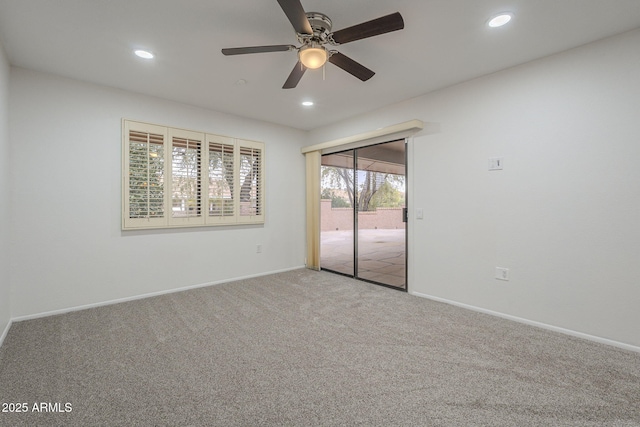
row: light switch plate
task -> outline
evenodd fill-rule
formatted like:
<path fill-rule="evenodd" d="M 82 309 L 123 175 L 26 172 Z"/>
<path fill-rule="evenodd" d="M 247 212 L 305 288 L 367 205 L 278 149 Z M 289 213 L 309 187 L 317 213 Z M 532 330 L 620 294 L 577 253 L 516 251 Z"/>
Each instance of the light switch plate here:
<path fill-rule="evenodd" d="M 504 160 L 502 157 L 492 157 L 494 158 L 489 158 L 489 165 L 488 169 L 491 171 L 496 170 L 503 170 L 503 166 Z"/>
<path fill-rule="evenodd" d="M 495 278 L 498 280 L 508 281 L 509 279 L 509 270 L 508 268 L 496 267 L 495 272 Z"/>

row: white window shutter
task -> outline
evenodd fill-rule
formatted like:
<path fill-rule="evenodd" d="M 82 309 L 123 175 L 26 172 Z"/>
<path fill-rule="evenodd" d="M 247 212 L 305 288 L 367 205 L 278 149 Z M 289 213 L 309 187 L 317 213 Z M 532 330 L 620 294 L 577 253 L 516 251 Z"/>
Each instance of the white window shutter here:
<path fill-rule="evenodd" d="M 235 143 L 233 138 L 215 135 L 207 134 L 206 138 L 208 150 L 207 154 L 208 156 L 207 181 L 208 186 L 207 197 L 206 222 L 209 224 L 216 224 L 233 223 L 237 222 L 236 216 L 237 212 L 235 200 L 237 196 L 237 171 L 236 173 L 237 162 L 235 154 Z"/>
<path fill-rule="evenodd" d="M 166 166 L 165 147 L 167 139 L 166 128 L 157 126 L 140 123 L 126 122 L 123 128 L 123 228 L 137 228 L 160 227 L 167 224 L 167 214 L 164 201 L 166 192 Z"/>
<path fill-rule="evenodd" d="M 259 223 L 264 222 L 265 215 L 264 196 L 264 159 L 265 155 L 264 144 L 260 142 L 241 140 L 237 140 L 237 146 L 239 154 L 239 211 L 238 222 L 243 223 Z"/>
<path fill-rule="evenodd" d="M 203 158 L 204 134 L 180 129 L 169 129 L 169 143 L 167 156 L 170 160 L 169 180 L 171 189 L 170 197 L 166 198 L 169 205 L 167 210 L 170 214 L 169 221 L 170 225 L 185 225 L 189 226 L 204 225 L 203 198 L 204 165 Z"/>
<path fill-rule="evenodd" d="M 265 152 L 264 143 L 132 121 L 123 119 L 123 178 L 122 229 L 129 229 L 183 227 L 263 223 L 265 219 L 265 205 L 264 176 Z"/>

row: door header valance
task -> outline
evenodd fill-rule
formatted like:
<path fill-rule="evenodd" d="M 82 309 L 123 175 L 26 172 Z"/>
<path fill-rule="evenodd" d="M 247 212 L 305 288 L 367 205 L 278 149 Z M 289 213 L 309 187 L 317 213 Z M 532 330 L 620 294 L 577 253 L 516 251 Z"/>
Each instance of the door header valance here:
<path fill-rule="evenodd" d="M 347 137 L 321 143 L 301 148 L 301 152 L 304 154 L 315 151 L 319 151 L 325 154 L 346 149 L 356 148 L 381 142 L 385 142 L 408 137 L 416 133 L 424 128 L 424 123 L 419 120 L 416 119 L 390 126 L 379 129 Z"/>

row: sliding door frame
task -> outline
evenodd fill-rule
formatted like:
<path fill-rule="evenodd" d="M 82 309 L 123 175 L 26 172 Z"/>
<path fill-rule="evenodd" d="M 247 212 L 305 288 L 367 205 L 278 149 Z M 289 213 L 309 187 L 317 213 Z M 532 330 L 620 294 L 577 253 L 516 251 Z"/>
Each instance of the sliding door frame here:
<path fill-rule="evenodd" d="M 408 121 L 345 137 L 319 143 L 301 148 L 301 153 L 307 157 L 307 168 L 311 163 L 313 171 L 307 170 L 307 191 L 306 195 L 307 203 L 307 242 L 306 267 L 314 269 L 319 269 L 320 237 L 320 226 L 319 222 L 320 208 L 320 186 L 319 165 L 320 155 L 373 144 L 380 142 L 402 139 L 406 141 L 412 136 L 425 130 L 429 133 L 440 133 L 440 123 L 426 123 L 420 120 L 414 119 Z M 408 176 L 405 177 L 405 197 L 408 197 Z M 409 262 L 407 255 L 407 284 L 405 288 L 408 292 Z M 405 227 L 406 231 L 407 253 L 408 255 L 408 221 Z M 409 144 L 407 144 L 404 156 L 408 155 Z M 404 161 L 408 167 L 409 158 Z M 408 198 L 404 201 L 408 205 Z M 312 261 L 317 260 L 317 264 Z M 426 129 L 424 124 L 428 125 Z"/>
<path fill-rule="evenodd" d="M 353 151 L 353 186 L 354 202 L 352 207 L 353 229 L 353 233 L 352 238 L 353 242 L 353 269 L 352 274 L 345 273 L 322 267 L 321 256 L 319 262 L 319 269 L 342 275 L 385 287 L 401 291 L 408 292 L 409 285 L 408 280 L 408 221 L 405 213 L 408 209 L 408 138 L 397 138 L 382 142 L 378 142 L 353 148 L 333 151 L 329 153 L 323 153 L 321 156 L 342 153 Z M 365 148 L 399 141 L 402 140 L 404 145 L 404 208 L 403 212 L 404 236 L 404 287 L 394 286 L 394 285 L 363 278 L 358 275 L 359 269 L 358 261 L 359 247 L 359 234 L 358 219 L 359 215 L 358 206 L 358 149 Z"/>

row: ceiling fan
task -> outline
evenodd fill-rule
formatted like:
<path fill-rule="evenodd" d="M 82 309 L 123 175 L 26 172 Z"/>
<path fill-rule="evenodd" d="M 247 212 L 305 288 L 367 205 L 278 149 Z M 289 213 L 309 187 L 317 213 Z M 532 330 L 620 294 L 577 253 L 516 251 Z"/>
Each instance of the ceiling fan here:
<path fill-rule="evenodd" d="M 232 55 L 288 51 L 298 51 L 298 62 L 283 85 L 283 89 L 295 88 L 307 69 L 313 69 L 320 68 L 328 61 L 363 81 L 370 79 L 376 73 L 336 50 L 328 50 L 325 45 L 335 46 L 386 33 L 399 30 L 404 28 L 404 22 L 400 13 L 398 12 L 340 30 L 332 32 L 332 22 L 326 15 L 316 12 L 305 12 L 300 0 L 277 0 L 291 23 L 297 35 L 297 39 L 301 46 L 297 47 L 293 45 L 276 45 L 230 48 L 221 49 L 224 55 Z"/>

